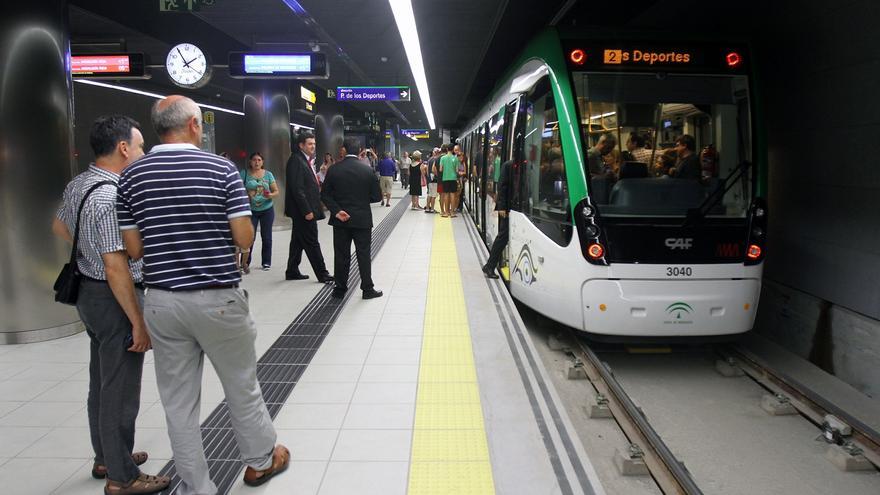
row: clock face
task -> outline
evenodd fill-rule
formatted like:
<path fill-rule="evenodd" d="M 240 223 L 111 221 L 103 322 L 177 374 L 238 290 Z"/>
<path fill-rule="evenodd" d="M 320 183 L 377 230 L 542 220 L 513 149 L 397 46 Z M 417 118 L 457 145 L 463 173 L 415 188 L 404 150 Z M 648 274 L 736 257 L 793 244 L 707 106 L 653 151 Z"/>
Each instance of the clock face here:
<path fill-rule="evenodd" d="M 201 49 L 194 45 L 189 43 L 182 43 L 172 48 L 169 52 L 166 59 L 166 69 L 169 76 L 175 84 L 183 87 L 192 89 L 202 87 L 210 80 L 211 72 L 211 66 L 206 55 Z"/>

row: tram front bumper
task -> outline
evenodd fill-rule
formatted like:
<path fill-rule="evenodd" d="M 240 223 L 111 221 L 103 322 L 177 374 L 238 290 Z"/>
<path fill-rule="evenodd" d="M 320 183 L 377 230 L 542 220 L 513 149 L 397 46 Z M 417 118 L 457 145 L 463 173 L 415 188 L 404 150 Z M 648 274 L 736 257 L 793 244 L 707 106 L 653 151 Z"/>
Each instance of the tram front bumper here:
<path fill-rule="evenodd" d="M 582 291 L 582 303 L 585 331 L 598 334 L 636 336 L 707 336 L 743 333 L 751 329 L 754 323 L 760 291 L 760 279 L 671 280 L 595 279 L 585 282 Z"/>

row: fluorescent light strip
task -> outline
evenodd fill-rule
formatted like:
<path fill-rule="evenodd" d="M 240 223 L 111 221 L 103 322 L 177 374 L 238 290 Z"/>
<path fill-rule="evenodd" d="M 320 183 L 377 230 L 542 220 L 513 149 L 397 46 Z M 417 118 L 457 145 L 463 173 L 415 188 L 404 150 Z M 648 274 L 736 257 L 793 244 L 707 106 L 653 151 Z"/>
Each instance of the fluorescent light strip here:
<path fill-rule="evenodd" d="M 430 129 L 436 128 L 430 100 L 420 45 L 412 5 L 410 0 L 389 0 L 390 5 L 407 55 L 413 77 L 416 83 Z"/>
<path fill-rule="evenodd" d="M 74 82 L 101 87 L 151 97 L 158 99 L 162 99 L 166 97 L 165 95 L 157 94 L 126 87 L 89 80 L 81 79 L 75 79 Z M 241 116 L 245 115 L 245 113 L 225 108 L 196 102 L 197 105 L 203 108 L 209 109 Z"/>
<path fill-rule="evenodd" d="M 312 127 L 307 126 L 300 124 L 290 123 L 290 126 L 292 126 L 296 128 L 303 128 L 308 129 L 313 131 L 315 129 Z"/>

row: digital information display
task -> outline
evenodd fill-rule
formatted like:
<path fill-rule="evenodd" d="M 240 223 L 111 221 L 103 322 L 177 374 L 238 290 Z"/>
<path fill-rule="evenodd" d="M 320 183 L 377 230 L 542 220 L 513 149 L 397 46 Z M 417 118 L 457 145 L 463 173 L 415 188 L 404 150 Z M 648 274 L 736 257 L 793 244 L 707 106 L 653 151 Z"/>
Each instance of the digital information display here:
<path fill-rule="evenodd" d="M 388 86 L 386 87 L 337 87 L 336 96 L 337 101 L 410 101 L 410 88 L 407 86 Z"/>
<path fill-rule="evenodd" d="M 734 72 L 746 69 L 744 56 L 747 51 L 744 47 L 732 47 L 713 45 L 695 47 L 683 45 L 666 46 L 651 44 L 640 44 L 629 42 L 617 43 L 611 42 L 600 44 L 593 42 L 578 43 L 572 42 L 566 44 L 566 56 L 569 67 L 575 70 L 621 70 L 676 71 L 689 72 L 703 70 Z"/>
<path fill-rule="evenodd" d="M 71 73 L 73 77 L 84 78 L 114 78 L 118 79 L 131 78 L 145 78 L 143 54 L 105 54 L 71 55 Z"/>
<path fill-rule="evenodd" d="M 326 55 L 319 53 L 260 53 L 230 52 L 229 57 L 229 73 L 231 77 L 245 79 L 249 78 L 278 79 L 326 79 L 329 75 Z"/>
<path fill-rule="evenodd" d="M 244 55 L 244 69 L 247 74 L 266 74 L 289 73 L 309 73 L 311 70 L 311 57 L 307 55 Z"/>

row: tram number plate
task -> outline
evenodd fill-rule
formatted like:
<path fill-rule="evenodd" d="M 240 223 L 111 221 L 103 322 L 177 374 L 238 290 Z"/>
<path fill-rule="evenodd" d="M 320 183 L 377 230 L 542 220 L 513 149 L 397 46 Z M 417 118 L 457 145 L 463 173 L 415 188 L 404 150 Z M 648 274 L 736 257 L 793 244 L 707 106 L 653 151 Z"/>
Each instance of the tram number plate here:
<path fill-rule="evenodd" d="M 691 277 L 693 274 L 691 267 L 666 267 L 666 275 L 669 277 Z"/>

